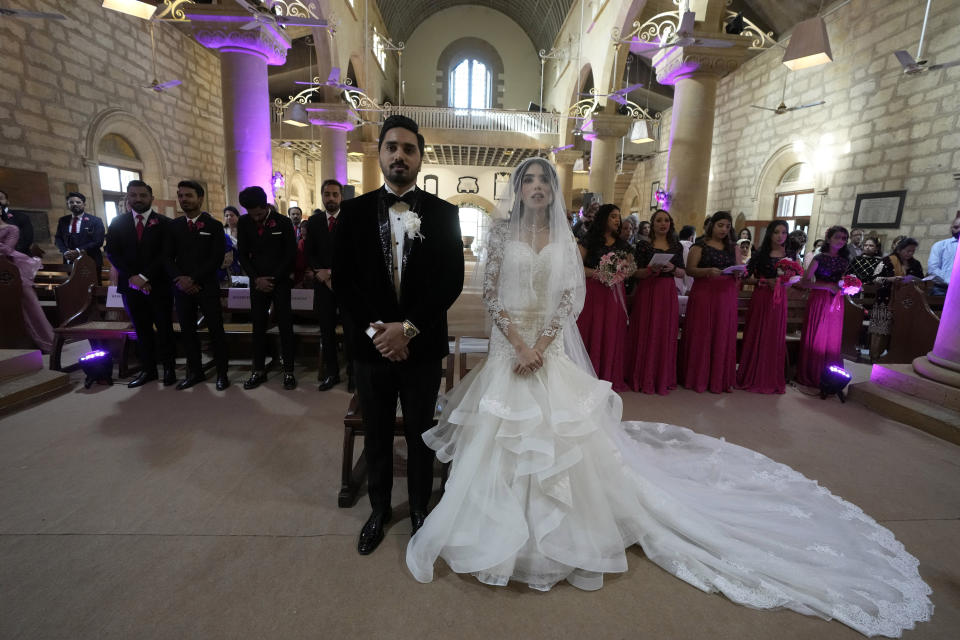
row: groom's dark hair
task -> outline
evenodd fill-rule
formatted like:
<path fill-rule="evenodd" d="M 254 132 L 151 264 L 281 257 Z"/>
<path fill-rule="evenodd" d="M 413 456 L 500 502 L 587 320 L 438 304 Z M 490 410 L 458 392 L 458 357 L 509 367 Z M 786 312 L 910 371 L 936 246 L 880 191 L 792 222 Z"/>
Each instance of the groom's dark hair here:
<path fill-rule="evenodd" d="M 425 144 L 424 138 L 419 132 L 419 128 L 416 122 L 410 118 L 402 115 L 392 115 L 386 119 L 380 131 L 378 142 L 378 151 L 380 150 L 385 136 L 390 129 L 399 127 L 407 129 L 416 135 L 419 150 L 421 157 L 423 157 Z"/>

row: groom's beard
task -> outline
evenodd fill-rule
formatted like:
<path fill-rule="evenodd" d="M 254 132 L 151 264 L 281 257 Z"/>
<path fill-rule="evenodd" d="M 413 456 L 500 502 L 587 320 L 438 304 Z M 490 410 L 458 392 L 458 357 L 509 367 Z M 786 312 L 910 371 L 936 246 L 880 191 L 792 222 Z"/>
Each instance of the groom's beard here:
<path fill-rule="evenodd" d="M 409 185 L 415 183 L 420 167 L 414 168 L 403 162 L 397 162 L 390 165 L 384 172 L 386 180 L 393 184 L 400 185 Z"/>

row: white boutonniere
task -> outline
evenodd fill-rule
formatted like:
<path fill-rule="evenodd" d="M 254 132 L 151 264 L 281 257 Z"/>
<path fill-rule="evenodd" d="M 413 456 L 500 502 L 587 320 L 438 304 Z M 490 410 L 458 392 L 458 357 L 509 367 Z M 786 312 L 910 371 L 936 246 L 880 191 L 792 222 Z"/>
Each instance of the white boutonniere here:
<path fill-rule="evenodd" d="M 413 210 L 407 210 L 402 214 L 401 219 L 405 233 L 408 239 L 413 240 L 417 238 L 423 239 L 425 237 L 420 233 L 421 219 Z"/>

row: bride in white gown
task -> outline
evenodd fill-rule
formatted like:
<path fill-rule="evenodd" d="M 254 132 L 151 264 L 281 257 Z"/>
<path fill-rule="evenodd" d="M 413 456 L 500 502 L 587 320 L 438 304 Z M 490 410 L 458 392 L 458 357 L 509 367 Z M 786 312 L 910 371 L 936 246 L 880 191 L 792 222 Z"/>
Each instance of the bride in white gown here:
<path fill-rule="evenodd" d="M 423 435 L 441 461 L 452 463 L 444 495 L 407 547 L 407 565 L 417 581 L 431 582 L 435 560 L 441 556 L 454 572 L 471 574 L 484 583 L 502 586 L 512 579 L 545 591 L 563 579 L 582 589 L 600 589 L 604 573 L 627 571 L 626 547 L 639 543 L 647 557 L 668 572 L 706 592 L 720 592 L 735 602 L 755 608 L 783 608 L 840 621 L 866 635 L 895 636 L 932 615 L 931 590 L 918 575 L 918 562 L 889 531 L 859 509 L 788 467 L 747 449 L 670 424 L 621 421 L 622 399 L 593 374 L 574 322 L 583 304 L 585 281 L 581 260 L 566 220 L 554 168 L 536 157 L 521 164 L 511 177 L 514 195 L 506 220 L 494 223 L 488 239 L 483 299 L 493 318 L 488 358 L 449 393 L 438 425 Z"/>

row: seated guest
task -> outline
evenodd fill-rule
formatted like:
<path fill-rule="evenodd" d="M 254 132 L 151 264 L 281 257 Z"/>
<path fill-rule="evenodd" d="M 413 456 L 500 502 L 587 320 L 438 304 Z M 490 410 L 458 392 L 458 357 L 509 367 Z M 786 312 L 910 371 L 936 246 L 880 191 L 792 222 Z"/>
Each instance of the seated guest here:
<path fill-rule="evenodd" d="M 232 206 L 226 206 L 223 211 L 223 220 L 224 232 L 230 239 L 235 248 L 237 245 L 237 226 L 240 216 L 239 210 Z"/>
<path fill-rule="evenodd" d="M 197 332 L 198 310 L 202 312 L 211 339 L 217 372 L 216 390 L 225 390 L 230 384 L 227 375 L 228 361 L 225 331 L 223 325 L 219 282 L 217 271 L 223 260 L 227 238 L 220 223 L 202 209 L 204 190 L 200 184 L 189 179 L 178 183 L 177 199 L 184 216 L 177 218 L 169 225 L 165 263 L 166 270 L 174 285 L 174 298 L 187 360 L 186 377 L 175 387 L 181 391 L 207 379 L 202 368 L 200 339 Z"/>
<path fill-rule="evenodd" d="M 722 274 L 725 269 L 738 263 L 738 253 L 734 245 L 732 215 L 726 211 L 718 211 L 710 217 L 705 234 L 690 249 L 686 270 L 695 280 L 689 297 L 679 356 L 680 376 L 685 387 L 698 392 L 722 393 L 731 391 L 736 381 L 737 297 L 739 286 L 739 272 L 729 275 Z"/>
<path fill-rule="evenodd" d="M 893 252 L 883 259 L 881 272 L 874 280 L 879 286 L 877 290 L 874 305 L 871 310 L 869 332 L 871 337 L 870 350 L 871 360 L 876 361 L 887 348 L 891 331 L 892 315 L 890 304 L 893 283 L 919 280 L 924 277 L 922 266 L 913 256 L 919 244 L 914 238 L 907 237 L 900 241 Z"/>
<path fill-rule="evenodd" d="M 33 226 L 27 214 L 23 212 L 10 209 L 6 191 L 0 189 L 0 216 L 6 224 L 11 224 L 17 227 L 19 231 L 19 238 L 16 245 L 15 250 L 28 256 L 32 255 L 30 248 L 32 247 L 34 235 Z"/>
<path fill-rule="evenodd" d="M 627 386 L 635 391 L 665 395 L 676 386 L 677 341 L 679 328 L 679 306 L 674 276 L 685 276 L 682 258 L 683 248 L 676 235 L 673 219 L 666 210 L 657 210 L 652 219 L 652 237 L 646 242 L 637 242 L 635 254 L 637 269 L 634 277 L 639 280 L 630 318 L 626 344 L 625 375 Z M 669 263 L 651 265 L 654 255 L 669 254 Z"/>
<path fill-rule="evenodd" d="M 640 239 L 638 237 L 638 220 L 633 214 L 623 219 L 621 227 L 620 238 L 622 240 L 633 248 Z"/>
<path fill-rule="evenodd" d="M 958 249 L 958 239 L 960 239 L 960 211 L 958 211 L 956 219 L 952 223 L 950 230 L 951 236 L 937 242 L 932 246 L 928 262 L 928 274 L 935 276 L 935 285 L 932 292 L 935 295 L 944 295 L 950 282 L 951 274 Z"/>
<path fill-rule="evenodd" d="M 863 254 L 864 252 L 863 244 L 866 236 L 862 229 L 852 229 L 848 249 L 850 253 L 851 259 L 855 259 Z"/>
<path fill-rule="evenodd" d="M 244 389 L 253 389 L 267 380 L 265 371 L 266 345 L 269 311 L 272 302 L 280 337 L 285 389 L 291 390 L 297 388 L 294 373 L 294 340 L 291 305 L 292 276 L 296 257 L 295 232 L 290 218 L 278 214 L 275 208 L 268 204 L 266 194 L 260 186 L 251 186 L 239 193 L 239 204 L 248 211 L 238 224 L 239 258 L 245 272 L 250 279 L 250 298 L 253 329 L 253 372 L 244 383 Z"/>
<path fill-rule="evenodd" d="M 754 253 L 756 249 L 753 243 L 752 236 L 752 232 L 749 227 L 745 227 L 741 229 L 738 235 L 738 247 L 743 240 L 748 241 L 749 250 L 749 254 L 744 257 L 748 260 L 750 256 Z"/>
<path fill-rule="evenodd" d="M 804 248 L 807 241 L 807 236 L 805 232 L 799 229 L 797 229 L 789 233 L 785 248 L 787 256 L 791 259 L 799 261 L 803 259 Z"/>
<path fill-rule="evenodd" d="M 883 259 L 880 255 L 880 244 L 878 239 L 872 236 L 866 238 L 862 241 L 861 248 L 862 253 L 852 261 L 847 273 L 856 276 L 864 285 L 873 281 L 879 273 Z"/>
<path fill-rule="evenodd" d="M 743 238 L 737 241 L 737 247 L 739 254 L 739 262 L 744 265 L 751 258 L 752 249 L 751 240 L 748 238 Z M 748 229 L 744 229 L 744 231 L 749 231 Z"/>
<path fill-rule="evenodd" d="M 168 227 L 173 221 L 152 209 L 153 197 L 152 187 L 140 180 L 132 180 L 127 185 L 126 204 L 131 210 L 131 214 L 118 214 L 110 223 L 106 238 L 106 254 L 118 275 L 117 287 L 137 335 L 136 348 L 142 371 L 127 387 L 135 388 L 157 379 L 157 358 L 163 366 L 163 385 L 176 384 L 174 364 L 175 349 L 172 322 L 172 294 L 171 283 L 164 267 L 164 248 Z"/>
<path fill-rule="evenodd" d="M 572 231 L 574 235 L 578 240 L 582 240 L 586 236 L 591 225 L 600 207 L 600 200 L 593 199 L 584 202 L 580 219 L 573 227 Z"/>
<path fill-rule="evenodd" d="M 804 254 L 803 261 L 803 266 L 805 270 L 808 268 L 814 259 L 821 251 L 825 241 L 822 239 L 817 239 L 813 245 L 812 251 Z"/>
<path fill-rule="evenodd" d="M 105 237 L 105 231 L 103 223 L 98 217 L 85 212 L 85 198 L 84 194 L 76 192 L 67 193 L 66 204 L 71 213 L 59 219 L 55 236 L 55 244 L 62 255 L 65 264 L 69 264 L 75 261 L 83 254 L 89 255 L 96 262 L 97 282 L 101 283 L 101 274 L 103 263 L 101 248 Z"/>
<path fill-rule="evenodd" d="M 637 231 L 637 235 L 638 241 L 648 241 L 650 237 L 651 231 L 651 225 L 650 221 L 645 220 L 639 222 Z"/>

